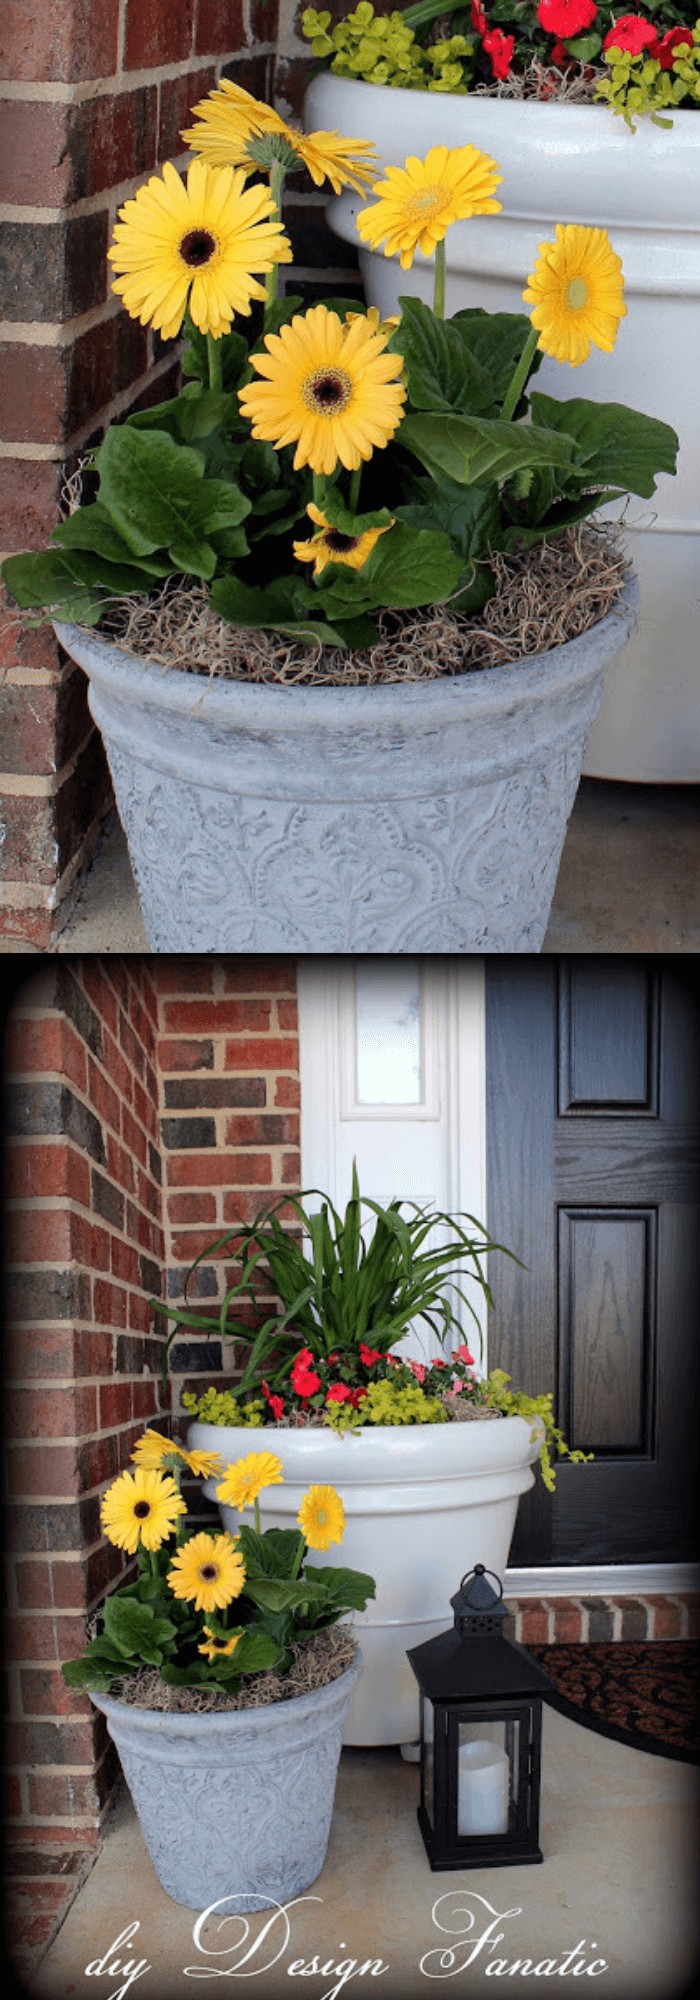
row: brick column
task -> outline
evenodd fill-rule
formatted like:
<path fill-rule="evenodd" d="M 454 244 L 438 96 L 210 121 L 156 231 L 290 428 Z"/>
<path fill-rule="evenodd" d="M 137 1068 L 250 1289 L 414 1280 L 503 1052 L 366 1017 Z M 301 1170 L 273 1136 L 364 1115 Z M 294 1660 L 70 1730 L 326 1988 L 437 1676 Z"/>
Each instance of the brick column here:
<path fill-rule="evenodd" d="M 2 216 L 0 236 L 3 440 L 0 450 L 0 556 L 45 544 L 57 517 L 62 465 L 96 442 L 111 419 L 175 390 L 178 351 L 127 317 L 108 288 L 106 253 L 117 208 L 164 158 L 184 158 L 179 133 L 193 105 L 213 85 L 221 60 L 233 58 L 247 87 L 265 92 L 274 46 L 277 0 L 108 0 L 4 0 L 2 39 Z M 0 629 L 3 881 L 0 890 L 0 930 L 6 949 L 51 948 L 66 913 L 72 887 L 90 852 L 111 797 L 103 750 L 90 722 L 83 674 L 64 659 L 49 628 L 24 634 L 8 616 Z"/>
<path fill-rule="evenodd" d="M 297 1192 L 300 1180 L 299 1125 L 300 1084 L 295 964 L 292 960 L 202 961 L 156 961 L 154 971 L 159 1000 L 158 1064 L 160 1080 L 167 1298 L 180 1302 L 187 1268 L 202 1250 L 236 1224 L 250 1222 L 265 1204 L 273 1205 L 286 1190 Z M 171 1350 L 172 1410 L 181 1423 L 181 1389 L 200 1389 L 236 1374 L 236 1357 L 230 1345 L 198 1336 L 177 1338 Z M 189 1295 L 204 1304 L 219 1301 L 235 1270 L 234 1244 L 218 1258 L 201 1263 Z M 293 1225 L 294 1210 L 285 1207 L 280 1214 Z"/>
<path fill-rule="evenodd" d="M 59 1663 L 83 1651 L 86 1618 L 124 1571 L 125 1559 L 102 1538 L 98 1510 L 105 1487 L 124 1466 L 145 1422 L 159 1419 L 162 1335 L 153 1331 L 149 1299 L 161 1289 L 163 1251 L 155 1053 L 156 1005 L 148 960 L 68 962 L 58 958 L 21 989 L 10 1014 L 5 1045 L 6 1109 L 6 1210 L 4 1478 L 7 1507 L 5 1822 L 10 1935 L 21 1959 L 49 1940 L 97 1846 L 99 1818 L 113 1791 L 119 1769 L 104 1726 L 85 1695 L 67 1689 Z"/>

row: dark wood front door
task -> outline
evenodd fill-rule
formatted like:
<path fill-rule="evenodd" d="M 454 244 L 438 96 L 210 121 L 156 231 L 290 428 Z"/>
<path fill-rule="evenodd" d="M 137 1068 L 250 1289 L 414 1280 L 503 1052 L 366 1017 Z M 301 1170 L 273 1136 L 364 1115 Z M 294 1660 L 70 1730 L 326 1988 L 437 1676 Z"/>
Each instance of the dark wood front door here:
<path fill-rule="evenodd" d="M 570 1445 L 595 1453 L 594 1463 L 578 1467 L 559 1461 L 556 1496 L 547 1496 L 539 1484 L 521 1505 L 510 1562 L 519 1565 L 691 1560 L 697 1556 L 696 1520 L 700 1312 L 700 996 L 695 961 L 581 958 L 491 960 L 487 965 L 487 1110 L 490 1234 L 522 1258 L 524 1269 L 495 1254 L 490 1261 L 494 1308 L 490 1324 L 488 1357 L 531 1393 L 552 1389 L 558 1423 Z"/>

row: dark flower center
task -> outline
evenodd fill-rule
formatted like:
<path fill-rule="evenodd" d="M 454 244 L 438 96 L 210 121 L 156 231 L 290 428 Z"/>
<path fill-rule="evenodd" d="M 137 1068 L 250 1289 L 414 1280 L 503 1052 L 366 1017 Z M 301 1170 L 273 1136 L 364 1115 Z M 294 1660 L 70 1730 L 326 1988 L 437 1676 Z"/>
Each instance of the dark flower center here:
<path fill-rule="evenodd" d="M 145 1500 L 138 1500 L 134 1506 L 134 1513 L 137 1518 L 142 1519 L 148 1517 L 151 1511 L 151 1506 L 149 1502 Z"/>
<path fill-rule="evenodd" d="M 352 394 L 352 383 L 350 377 L 341 369 L 326 369 L 309 376 L 303 386 L 303 398 L 308 407 L 321 414 L 333 415 L 345 408 Z"/>
<path fill-rule="evenodd" d="M 326 532 L 325 541 L 327 549 L 339 553 L 346 553 L 355 549 L 358 545 L 359 537 L 348 535 L 332 528 Z"/>
<path fill-rule="evenodd" d="M 180 244 L 180 254 L 184 262 L 193 268 L 199 268 L 209 262 L 216 248 L 215 238 L 207 231 L 203 229 L 196 229 L 189 232 L 182 240 Z"/>
<path fill-rule="evenodd" d="M 216 1580 L 219 1573 L 217 1565 L 213 1563 L 204 1563 L 200 1570 L 200 1576 L 201 1580 L 206 1582 Z"/>

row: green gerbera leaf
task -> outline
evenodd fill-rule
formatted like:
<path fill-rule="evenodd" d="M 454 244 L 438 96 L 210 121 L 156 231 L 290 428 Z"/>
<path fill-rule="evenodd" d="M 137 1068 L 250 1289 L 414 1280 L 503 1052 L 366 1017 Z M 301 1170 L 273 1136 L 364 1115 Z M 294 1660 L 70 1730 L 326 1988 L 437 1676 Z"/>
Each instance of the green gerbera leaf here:
<path fill-rule="evenodd" d="M 133 566 L 133 553 L 125 539 L 113 523 L 107 509 L 99 499 L 77 510 L 54 529 L 52 539 L 62 550 L 76 550 L 101 555 L 110 563 Z M 163 578 L 172 572 L 172 564 L 167 558 L 152 556 L 141 556 L 138 565 L 144 577 Z"/>
<path fill-rule="evenodd" d="M 216 552 L 207 535 L 213 531 L 240 524 L 250 511 L 250 502 L 235 483 L 205 478 L 202 457 L 189 446 L 178 446 L 165 431 L 142 431 L 126 426 L 111 427 L 95 458 L 100 478 L 100 496 L 132 552 L 137 556 L 150 554 L 159 549 L 167 549 L 176 570 L 210 579 L 216 571 Z"/>
<path fill-rule="evenodd" d="M 648 498 L 656 491 L 656 473 L 675 473 L 679 439 L 674 430 L 663 422 L 620 404 L 600 404 L 581 399 L 559 402 L 536 391 L 530 399 L 534 423 L 546 426 L 550 433 L 559 429 L 576 442 L 575 476 L 584 477 L 591 486 L 610 486 Z"/>
<path fill-rule="evenodd" d="M 455 416 L 411 415 L 403 420 L 398 434 L 401 444 L 407 447 L 433 476 L 439 479 L 445 474 L 457 483 L 477 485 L 504 481 L 520 468 L 539 464 L 570 465 L 575 456 L 575 441 L 555 431 L 499 420 Z"/>
<path fill-rule="evenodd" d="M 402 355 L 405 361 L 410 409 L 425 411 L 455 410 L 465 413 L 486 413 L 495 407 L 493 375 L 474 353 L 468 328 L 454 320 L 439 320 L 425 303 L 416 298 L 401 298 L 401 323 L 389 342 L 390 349 Z"/>

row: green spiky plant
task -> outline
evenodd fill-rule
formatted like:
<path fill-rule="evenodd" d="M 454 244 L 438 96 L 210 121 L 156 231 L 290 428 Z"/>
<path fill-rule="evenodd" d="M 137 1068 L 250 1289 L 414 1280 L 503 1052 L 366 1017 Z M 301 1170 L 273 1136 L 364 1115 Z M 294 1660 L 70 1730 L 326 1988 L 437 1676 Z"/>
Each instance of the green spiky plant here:
<path fill-rule="evenodd" d="M 249 1350 L 236 1392 L 242 1396 L 266 1378 L 273 1391 L 286 1385 L 301 1347 L 308 1349 L 316 1363 L 336 1354 L 350 1364 L 359 1364 L 361 1346 L 366 1344 L 386 1355 L 416 1321 L 423 1320 L 442 1343 L 453 1333 L 463 1338 L 465 1332 L 445 1289 L 448 1285 L 478 1329 L 478 1315 L 462 1284 L 466 1270 L 492 1304 L 482 1261 L 488 1251 L 504 1247 L 490 1241 L 479 1222 L 469 1214 L 454 1216 L 395 1199 L 387 1207 L 360 1195 L 357 1171 L 353 1166 L 352 1193 L 343 1216 L 320 1190 L 303 1190 L 298 1198 L 286 1195 L 270 1209 L 262 1209 L 250 1226 L 237 1225 L 201 1251 L 186 1275 L 183 1306 L 152 1300 L 154 1310 L 174 1323 L 165 1344 L 164 1370 L 173 1339 L 183 1327 L 230 1340 Z M 214 1312 L 190 1306 L 189 1291 L 197 1267 L 232 1247 L 242 1270 Z M 253 1328 L 238 1310 L 243 1302 L 260 1311 L 258 1283 L 261 1267 L 268 1271 L 279 1306 Z M 303 1233 L 302 1241 L 283 1226 L 278 1211 L 292 1207 Z M 367 1243 L 362 1234 L 362 1208 L 374 1216 L 374 1228 Z M 449 1240 L 438 1244 L 427 1241 L 436 1227 L 449 1231 Z M 321 1206 L 315 1213 L 304 1204 L 320 1194 Z"/>

